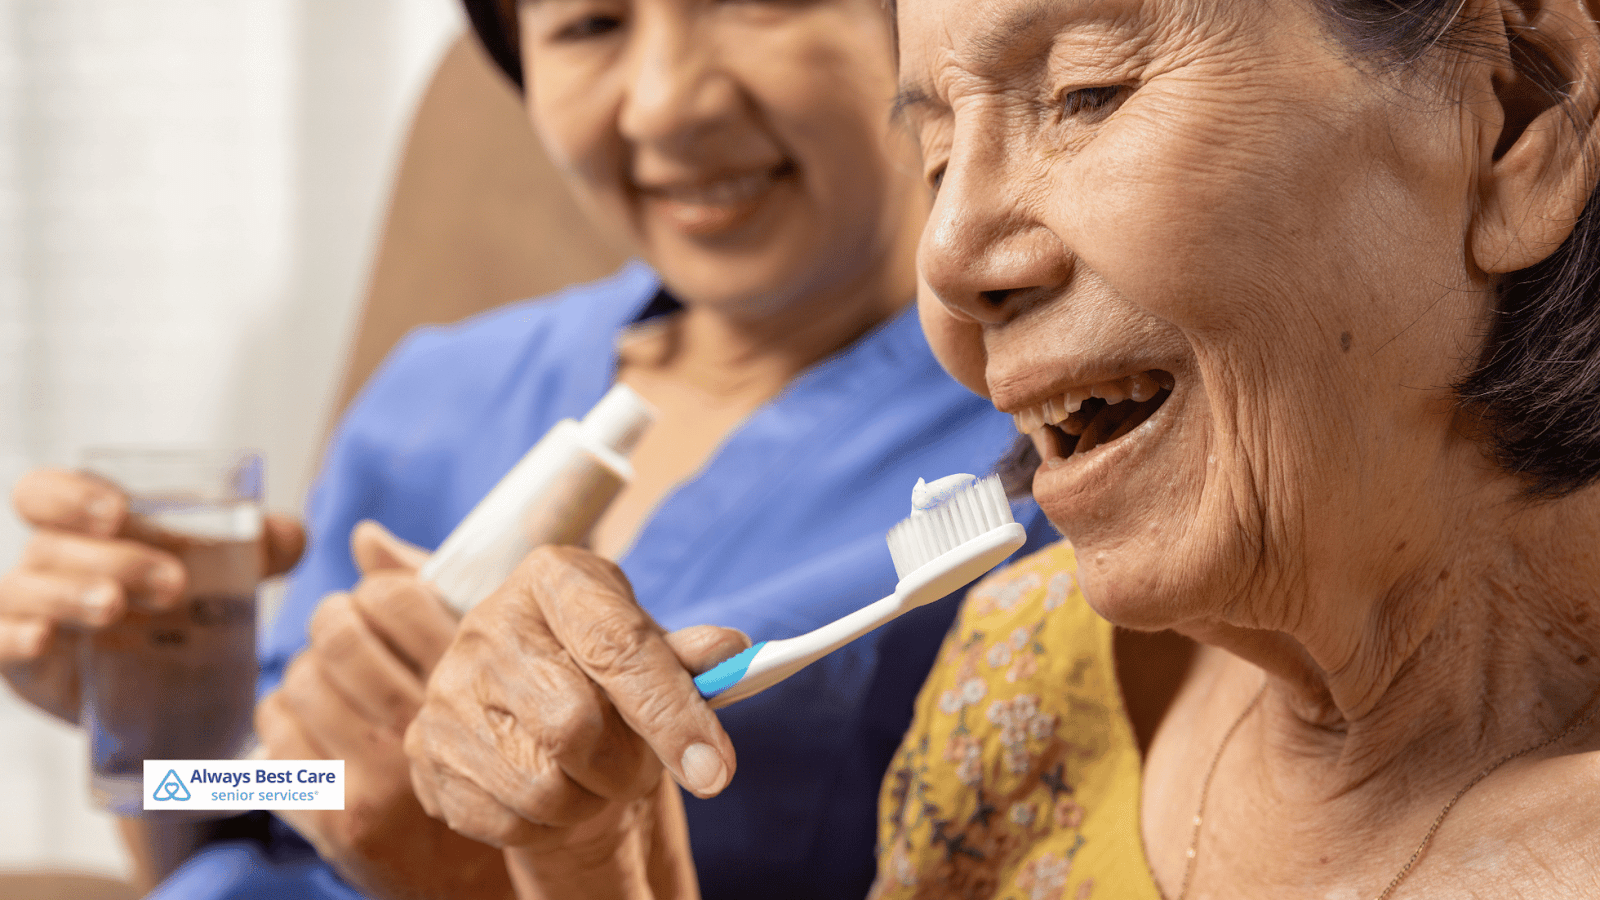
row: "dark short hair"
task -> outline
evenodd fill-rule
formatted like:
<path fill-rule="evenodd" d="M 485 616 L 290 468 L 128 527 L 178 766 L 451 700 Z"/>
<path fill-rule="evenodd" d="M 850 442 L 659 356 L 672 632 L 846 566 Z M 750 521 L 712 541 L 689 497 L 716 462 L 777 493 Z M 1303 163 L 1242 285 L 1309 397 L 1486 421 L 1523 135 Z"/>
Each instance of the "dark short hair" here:
<path fill-rule="evenodd" d="M 517 25 L 516 0 L 462 0 L 469 21 L 481 44 L 490 57 L 508 78 L 520 89 L 524 87 L 520 53 L 520 37 Z"/>

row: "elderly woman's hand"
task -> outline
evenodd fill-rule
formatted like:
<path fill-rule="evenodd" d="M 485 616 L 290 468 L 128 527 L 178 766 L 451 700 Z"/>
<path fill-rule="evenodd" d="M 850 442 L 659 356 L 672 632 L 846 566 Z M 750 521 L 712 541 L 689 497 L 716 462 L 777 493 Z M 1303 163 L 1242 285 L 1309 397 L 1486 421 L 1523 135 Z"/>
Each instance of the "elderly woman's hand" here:
<path fill-rule="evenodd" d="M 637 854 L 672 854 L 686 848 L 653 828 L 675 829 L 672 787 L 659 779 L 663 763 L 677 782 L 699 796 L 713 796 L 727 785 L 734 771 L 734 751 L 717 718 L 696 691 L 691 677 L 748 646 L 748 638 L 734 630 L 704 626 L 667 634 L 637 605 L 625 577 L 613 564 L 583 550 L 548 546 L 532 553 L 501 589 L 463 619 L 452 645 L 429 681 L 425 702 L 406 735 L 413 782 L 422 805 L 462 834 L 496 845 L 515 847 L 520 890 L 532 879 L 548 890 L 583 889 L 621 895 L 616 868 L 649 863 Z M 666 863 L 691 872 L 686 856 Z"/>
<path fill-rule="evenodd" d="M 40 468 L 19 479 L 11 495 L 17 514 L 35 530 L 16 565 L 0 577 L 0 670 L 19 696 L 60 719 L 76 723 L 80 707 L 77 633 L 123 628 L 131 611 L 156 612 L 171 610 L 181 597 L 188 576 L 179 558 L 156 543 L 160 537 L 130 514 L 127 496 L 113 484 L 88 473 Z M 288 517 L 268 515 L 264 527 L 266 575 L 283 573 L 298 559 L 305 542 L 300 524 Z"/>
<path fill-rule="evenodd" d="M 373 897 L 505 898 L 513 894 L 500 851 L 464 838 L 426 815 L 413 794 L 401 739 L 421 703 L 424 681 L 448 645 L 457 620 L 415 575 L 427 553 L 402 542 L 374 522 L 363 522 L 352 535 L 352 549 L 364 578 L 349 592 L 328 595 L 310 622 L 308 647 L 289 665 L 280 688 L 264 699 L 257 709 L 257 730 L 270 759 L 343 759 L 346 764 L 345 807 L 341 810 L 294 810 L 279 813 L 351 882 Z"/>

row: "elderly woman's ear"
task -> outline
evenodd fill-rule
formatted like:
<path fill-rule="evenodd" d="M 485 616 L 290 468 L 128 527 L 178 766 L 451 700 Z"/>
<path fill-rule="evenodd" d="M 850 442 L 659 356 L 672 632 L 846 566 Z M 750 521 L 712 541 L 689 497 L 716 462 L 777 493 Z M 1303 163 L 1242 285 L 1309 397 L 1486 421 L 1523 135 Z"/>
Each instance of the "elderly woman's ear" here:
<path fill-rule="evenodd" d="M 1502 274 L 1525 269 L 1545 259 L 1567 238 L 1589 198 L 1600 162 L 1600 47 L 1594 15 L 1598 0 L 1492 0 L 1484 4 L 1483 40 L 1492 35 L 1496 46 L 1468 49 L 1472 64 L 1488 68 L 1493 91 L 1476 116 L 1480 179 L 1470 250 L 1473 263 L 1485 273 Z M 1492 48 L 1493 56 L 1478 55 Z"/>

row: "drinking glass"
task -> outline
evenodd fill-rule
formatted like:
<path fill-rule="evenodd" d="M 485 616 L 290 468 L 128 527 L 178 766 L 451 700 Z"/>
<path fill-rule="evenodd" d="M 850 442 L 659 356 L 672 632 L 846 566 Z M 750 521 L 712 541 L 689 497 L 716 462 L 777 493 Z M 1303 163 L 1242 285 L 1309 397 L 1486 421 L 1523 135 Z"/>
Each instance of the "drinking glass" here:
<path fill-rule="evenodd" d="M 91 794 L 100 807 L 126 817 L 141 814 L 144 759 L 227 759 L 241 753 L 251 738 L 256 677 L 256 590 L 264 569 L 262 533 L 262 459 L 253 452 L 203 448 L 105 448 L 85 450 L 83 468 L 118 485 L 130 498 L 130 519 L 123 535 L 163 547 L 182 560 L 188 579 L 181 601 L 170 612 L 150 613 L 131 606 L 124 621 L 87 635 L 82 646 L 82 721 L 90 740 Z"/>

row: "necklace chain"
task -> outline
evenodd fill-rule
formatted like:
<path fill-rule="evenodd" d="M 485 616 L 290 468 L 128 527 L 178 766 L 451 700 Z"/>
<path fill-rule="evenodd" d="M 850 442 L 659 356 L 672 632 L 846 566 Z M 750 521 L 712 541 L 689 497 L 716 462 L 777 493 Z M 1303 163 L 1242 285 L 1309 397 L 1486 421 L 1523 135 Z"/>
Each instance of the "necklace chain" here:
<path fill-rule="evenodd" d="M 1445 819 L 1464 795 L 1504 764 L 1547 748 L 1563 740 L 1590 721 L 1600 709 L 1600 694 L 1596 694 L 1589 703 L 1563 730 L 1538 742 L 1503 756 L 1481 770 L 1450 798 L 1435 818 L 1411 856 L 1375 900 L 1387 900 L 1411 872 L 1430 844 Z M 1210 763 L 1202 783 L 1199 801 L 1192 823 L 1192 828 L 1178 900 L 1186 900 L 1197 860 L 1204 812 L 1212 781 L 1222 756 L 1234 735 L 1263 698 L 1267 686 L 1265 683 L 1226 731 Z"/>
<path fill-rule="evenodd" d="M 1267 686 L 1264 680 L 1260 689 L 1229 727 L 1211 760 L 1202 784 L 1199 802 L 1192 823 L 1191 837 L 1186 853 L 1185 867 L 1178 900 L 1186 900 L 1197 860 L 1204 810 L 1213 778 L 1224 751 L 1237 731 L 1263 698 Z"/>

